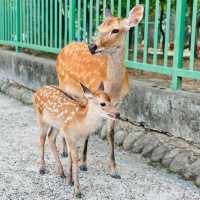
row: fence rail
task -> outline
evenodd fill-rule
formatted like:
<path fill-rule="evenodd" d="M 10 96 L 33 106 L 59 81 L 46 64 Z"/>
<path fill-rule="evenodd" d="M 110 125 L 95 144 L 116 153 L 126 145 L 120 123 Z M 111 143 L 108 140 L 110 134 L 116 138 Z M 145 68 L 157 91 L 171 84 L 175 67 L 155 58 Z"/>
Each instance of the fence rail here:
<path fill-rule="evenodd" d="M 189 1 L 185 0 L 153 0 L 146 0 L 62 0 L 0 0 L 0 44 L 5 45 L 15 46 L 18 52 L 21 48 L 27 48 L 54 53 L 58 53 L 63 46 L 74 40 L 83 40 L 87 42 L 91 41 L 95 31 L 98 26 L 102 21 L 105 16 L 105 9 L 108 3 L 113 14 L 125 17 L 131 7 L 135 4 L 143 3 L 145 7 L 144 19 L 142 23 L 128 34 L 126 46 L 126 50 L 125 63 L 128 68 L 133 69 L 137 69 L 169 76 L 172 78 L 171 85 L 171 89 L 177 89 L 181 87 L 182 78 L 196 79 L 200 80 L 200 71 L 197 70 L 195 59 L 195 50 L 197 42 L 197 35 L 199 30 L 197 28 L 197 16 L 200 9 L 199 7 L 200 1 L 196 0 Z M 184 65 L 184 49 L 185 41 L 189 41 L 188 62 Z M 188 5 L 192 3 L 192 14 L 188 17 Z M 186 38 L 185 30 L 189 27 L 189 36 Z M 159 50 L 161 45 L 163 50 Z M 173 44 L 174 48 L 169 47 Z M 189 18 L 189 24 L 187 21 Z"/>

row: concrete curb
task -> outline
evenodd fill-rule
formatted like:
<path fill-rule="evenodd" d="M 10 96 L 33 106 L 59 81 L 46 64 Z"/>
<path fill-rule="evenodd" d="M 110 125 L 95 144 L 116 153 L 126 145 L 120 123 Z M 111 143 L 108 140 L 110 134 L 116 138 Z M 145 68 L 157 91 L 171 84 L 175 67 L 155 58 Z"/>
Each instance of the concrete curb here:
<path fill-rule="evenodd" d="M 32 105 L 32 99 L 33 91 L 23 86 L 16 83 L 17 82 L 12 82 L 8 80 L 0 80 L 0 92 L 1 92 L 7 95 L 23 102 L 24 104 L 28 105 Z"/>
<path fill-rule="evenodd" d="M 125 150 L 134 153 L 140 153 L 144 157 L 149 159 L 151 163 L 158 163 L 162 166 L 168 169 L 169 171 L 180 175 L 183 179 L 193 181 L 200 188 L 200 148 L 181 139 L 173 136 L 169 136 L 158 132 L 148 130 L 143 127 L 134 125 L 129 122 L 118 121 L 115 129 L 115 141 L 116 145 L 120 146 Z M 105 140 L 106 136 L 106 125 L 104 125 L 99 133 L 99 137 Z"/>
<path fill-rule="evenodd" d="M 140 153 L 143 157 L 149 158 L 150 162 L 159 163 L 168 169 L 172 172 L 179 174 L 184 179 L 193 181 L 196 185 L 200 187 L 200 149 L 196 146 L 189 143 L 179 138 L 173 137 L 175 136 L 170 136 L 153 131 L 148 130 L 141 126 L 137 126 L 130 122 L 118 121 L 115 127 L 115 141 L 116 145 L 120 146 L 125 150 L 134 153 Z M 32 105 L 32 96 L 34 92 L 31 90 L 14 82 L 6 80 L 0 80 L 0 92 L 10 96 L 22 102 L 27 105 Z M 97 133 L 101 139 L 106 139 L 106 125 L 103 125 L 101 130 Z"/>

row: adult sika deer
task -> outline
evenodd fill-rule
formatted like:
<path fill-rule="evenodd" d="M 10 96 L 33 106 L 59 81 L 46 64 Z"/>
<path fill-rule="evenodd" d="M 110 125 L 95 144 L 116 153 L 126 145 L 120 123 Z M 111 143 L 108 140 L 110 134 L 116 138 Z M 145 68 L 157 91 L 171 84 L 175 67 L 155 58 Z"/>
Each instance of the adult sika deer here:
<path fill-rule="evenodd" d="M 83 96 L 83 93 L 79 83 L 80 81 L 93 92 L 96 91 L 101 81 L 103 81 L 105 85 L 105 90 L 110 96 L 113 105 L 119 105 L 128 92 L 128 75 L 123 63 L 124 59 L 125 38 L 130 28 L 136 26 L 142 20 L 144 9 L 142 5 L 135 5 L 130 12 L 128 17 L 124 19 L 117 17 L 111 16 L 110 12 L 107 9 L 105 21 L 98 27 L 98 31 L 94 39 L 94 43 L 88 46 L 84 43 L 76 42 L 70 44 L 63 48 L 57 58 L 56 69 L 59 82 L 59 87 L 73 96 L 81 100 Z M 114 152 L 114 121 L 108 120 L 107 138 L 109 143 L 109 167 L 110 175 L 115 178 L 121 178 L 117 171 Z M 88 137 L 85 142 L 82 159 L 82 165 L 80 169 L 87 170 L 86 159 Z"/>
<path fill-rule="evenodd" d="M 116 110 L 111 104 L 110 98 L 104 91 L 104 87 L 102 83 L 97 91 L 93 94 L 85 86 L 81 85 L 86 101 L 85 105 L 81 105 L 78 101 L 74 99 L 60 89 L 54 86 L 47 86 L 37 90 L 33 97 L 33 103 L 36 111 L 37 119 L 40 129 L 40 148 L 41 152 L 40 165 L 40 172 L 41 174 L 45 173 L 45 169 L 44 150 L 45 142 L 47 131 L 48 126 L 55 128 L 53 129 L 58 129 L 60 133 L 64 136 L 68 146 L 69 164 L 69 182 L 72 186 L 73 183 L 75 188 L 75 193 L 77 197 L 81 197 L 79 182 L 78 167 L 78 155 L 76 145 L 76 141 L 81 138 L 86 138 L 91 133 L 91 129 L 94 130 L 100 125 L 103 118 L 108 118 L 114 120 L 119 117 L 119 112 L 118 114 Z M 54 157 L 58 166 L 58 172 L 61 177 L 65 177 L 63 169 L 56 146 L 56 137 L 58 132 L 52 132 L 52 128 L 48 133 L 49 144 Z"/>

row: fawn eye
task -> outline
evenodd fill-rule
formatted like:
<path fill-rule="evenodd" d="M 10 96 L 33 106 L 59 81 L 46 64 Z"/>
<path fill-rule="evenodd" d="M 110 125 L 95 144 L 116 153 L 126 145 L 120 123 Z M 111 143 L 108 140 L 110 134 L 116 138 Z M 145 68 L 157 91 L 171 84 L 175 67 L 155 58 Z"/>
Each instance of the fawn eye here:
<path fill-rule="evenodd" d="M 119 29 L 113 29 L 111 33 L 114 34 L 118 33 L 119 31 Z"/>
<path fill-rule="evenodd" d="M 106 106 L 106 103 L 100 103 L 101 106 L 104 107 Z"/>

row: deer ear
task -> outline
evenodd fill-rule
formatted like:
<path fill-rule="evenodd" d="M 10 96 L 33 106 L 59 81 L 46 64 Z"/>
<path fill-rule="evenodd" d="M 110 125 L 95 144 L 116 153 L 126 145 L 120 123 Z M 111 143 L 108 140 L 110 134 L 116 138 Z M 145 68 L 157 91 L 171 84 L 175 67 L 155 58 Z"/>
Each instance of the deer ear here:
<path fill-rule="evenodd" d="M 98 91 L 102 91 L 103 93 L 104 89 L 104 84 L 102 80 L 98 88 Z"/>
<path fill-rule="evenodd" d="M 112 16 L 112 14 L 109 8 L 106 8 L 105 11 L 105 16 L 108 17 Z"/>
<path fill-rule="evenodd" d="M 85 96 L 88 98 L 93 98 L 93 94 L 92 93 L 86 86 L 81 83 L 80 84 L 81 86 Z"/>
<path fill-rule="evenodd" d="M 137 26 L 139 24 L 143 17 L 144 10 L 144 6 L 142 5 L 136 5 L 136 6 L 132 8 L 133 9 L 129 12 L 129 16 L 125 19 L 126 26 L 128 31 L 131 27 Z"/>

